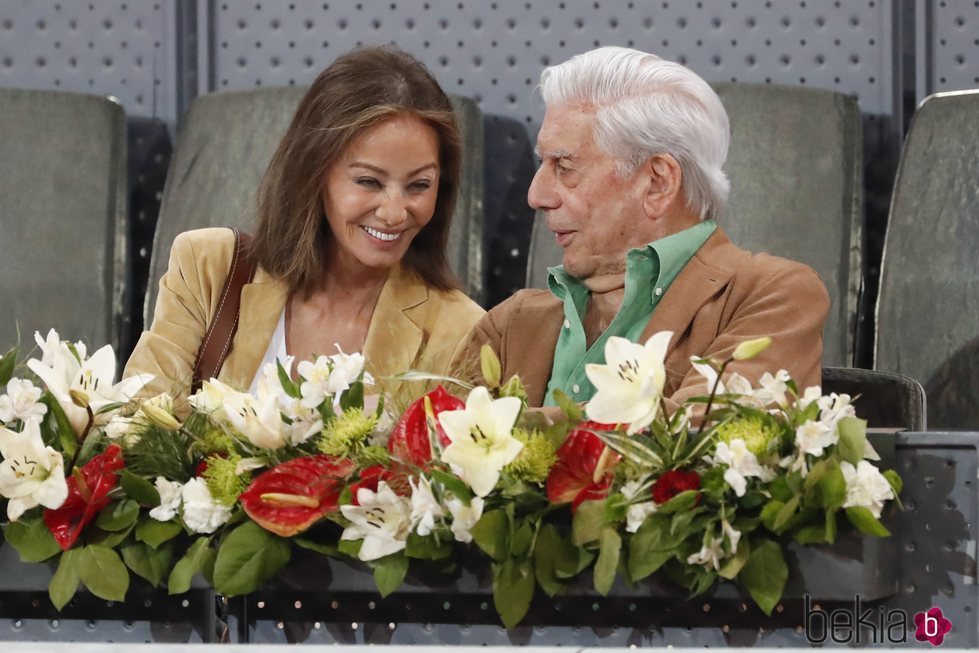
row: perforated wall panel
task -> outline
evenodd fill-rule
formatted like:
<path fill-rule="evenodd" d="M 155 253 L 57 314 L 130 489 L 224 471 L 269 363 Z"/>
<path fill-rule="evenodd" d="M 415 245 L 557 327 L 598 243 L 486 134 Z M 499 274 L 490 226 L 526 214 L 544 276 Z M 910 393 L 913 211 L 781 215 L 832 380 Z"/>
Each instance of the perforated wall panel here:
<path fill-rule="evenodd" d="M 174 90 L 176 60 L 173 46 L 174 0 L 89 0 L 6 0 L 0 4 L 0 86 L 62 90 L 114 96 L 129 115 L 161 118 L 171 121 L 176 117 Z"/>
<path fill-rule="evenodd" d="M 916 41 L 923 57 L 919 57 L 919 63 L 923 68 L 923 74 L 919 75 L 918 100 L 922 100 L 927 94 L 943 91 L 979 88 L 979 0 L 919 0 L 918 34 Z"/>

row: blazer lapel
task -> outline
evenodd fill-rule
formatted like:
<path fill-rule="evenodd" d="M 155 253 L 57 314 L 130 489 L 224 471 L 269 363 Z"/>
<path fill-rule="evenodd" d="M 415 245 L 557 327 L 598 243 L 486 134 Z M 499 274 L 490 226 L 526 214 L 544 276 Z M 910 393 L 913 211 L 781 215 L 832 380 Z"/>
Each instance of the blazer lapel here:
<path fill-rule="evenodd" d="M 719 251 L 723 246 L 730 243 L 725 233 L 718 227 L 683 269 L 670 286 L 655 310 L 643 333 L 643 342 L 658 331 L 669 330 L 674 331 L 674 336 L 671 340 L 667 356 L 672 352 L 679 340 L 679 335 L 685 332 L 695 316 L 708 301 L 724 289 L 733 275 L 733 269 L 723 264 L 723 259 Z M 717 265 L 720 259 L 722 265 Z"/>
<path fill-rule="evenodd" d="M 511 328 L 505 336 L 504 346 L 506 350 L 501 355 L 506 364 L 503 374 L 504 379 L 515 374 L 519 375 L 525 386 L 531 407 L 542 405 L 553 367 L 555 349 L 564 320 L 564 314 L 559 300 L 548 292 L 528 299 L 519 307 L 520 313 L 519 321 L 514 321 L 519 328 Z"/>
<path fill-rule="evenodd" d="M 288 289 L 283 283 L 276 281 L 262 269 L 257 269 L 253 282 L 245 285 L 242 289 L 238 326 L 233 346 L 222 368 L 221 379 L 236 384 L 236 387 L 249 387 L 265 354 L 288 296 Z"/>
<path fill-rule="evenodd" d="M 398 267 L 391 271 L 377 300 L 366 339 L 363 353 L 367 360 L 367 368 L 378 380 L 410 370 L 424 341 L 423 331 L 408 315 L 409 310 L 428 301 L 428 288 L 413 274 Z"/>

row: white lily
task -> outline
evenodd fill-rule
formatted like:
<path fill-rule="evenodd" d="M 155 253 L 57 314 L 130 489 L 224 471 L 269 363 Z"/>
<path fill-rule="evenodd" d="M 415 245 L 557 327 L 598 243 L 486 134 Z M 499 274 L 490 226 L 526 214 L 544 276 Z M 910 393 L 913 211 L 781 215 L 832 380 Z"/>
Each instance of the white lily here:
<path fill-rule="evenodd" d="M 342 505 L 341 509 L 342 515 L 352 523 L 341 534 L 341 540 L 363 540 L 358 556 L 361 561 L 370 561 L 404 550 L 411 527 L 411 506 L 409 500 L 396 494 L 384 481 L 379 481 L 377 493 L 367 488 L 360 488 L 357 493 L 358 505 Z"/>
<path fill-rule="evenodd" d="M 464 502 L 453 495 L 448 495 L 446 499 L 446 506 L 452 516 L 451 530 L 456 541 L 463 543 L 470 543 L 473 538 L 471 530 L 478 522 L 483 514 L 484 500 L 479 497 L 473 497 L 468 507 Z"/>
<path fill-rule="evenodd" d="M 15 420 L 41 419 L 47 413 L 47 407 L 38 401 L 42 393 L 41 389 L 34 386 L 31 381 L 15 378 L 11 378 L 7 384 L 5 394 L 0 395 L 0 423 L 8 423 Z"/>
<path fill-rule="evenodd" d="M 432 490 L 430 481 L 423 476 L 416 479 L 412 478 L 408 480 L 412 490 L 411 499 L 411 527 L 419 536 L 427 536 L 436 528 L 436 519 L 441 519 L 444 515 L 444 510 L 435 497 Z"/>
<path fill-rule="evenodd" d="M 741 532 L 736 530 L 726 519 L 722 519 L 721 523 L 723 536 L 726 536 L 729 544 L 729 552 L 731 556 L 737 553 L 739 542 L 741 538 Z"/>
<path fill-rule="evenodd" d="M 236 390 L 214 378 L 202 382 L 202 388 L 188 398 L 188 403 L 198 411 L 210 415 L 213 419 L 220 420 L 227 419 L 224 410 L 224 403 L 226 398 L 238 394 Z"/>
<path fill-rule="evenodd" d="M 482 497 L 488 495 L 497 483 L 502 468 L 514 460 L 523 448 L 524 444 L 512 436 L 512 430 L 522 406 L 520 399 L 511 396 L 493 400 L 485 387 L 480 386 L 473 389 L 468 396 L 465 409 L 441 412 L 438 417 L 441 424 L 451 442 L 442 453 L 441 459 L 452 466 L 454 471 L 471 487 L 476 495 Z"/>
<path fill-rule="evenodd" d="M 719 570 L 721 566 L 720 562 L 725 556 L 722 546 L 723 538 L 715 538 L 708 535 L 705 542 L 703 542 L 701 550 L 691 555 L 687 559 L 687 564 L 698 564 L 715 570 Z"/>
<path fill-rule="evenodd" d="M 760 464 L 754 454 L 748 449 L 744 440 L 736 437 L 729 442 L 718 442 L 712 462 L 728 465 L 723 478 L 739 497 L 745 494 L 748 477 L 757 477 L 766 482 L 772 480 L 775 475 L 773 471 Z"/>
<path fill-rule="evenodd" d="M 855 410 L 851 402 L 851 397 L 847 394 L 830 393 L 832 394 L 818 398 L 817 402 L 820 408 L 819 420 L 835 432 L 838 422 L 846 417 L 856 417 Z"/>
<path fill-rule="evenodd" d="M 885 501 L 895 499 L 893 489 L 888 481 L 874 465 L 862 459 L 855 468 L 851 463 L 845 461 L 841 463 L 840 467 L 846 483 L 846 498 L 843 504 L 843 508 L 854 507 L 863 507 L 869 510 L 875 517 L 879 518 Z"/>
<path fill-rule="evenodd" d="M 596 393 L 585 407 L 589 419 L 610 424 L 629 423 L 628 434 L 635 434 L 650 424 L 659 412 L 665 379 L 665 358 L 672 332 L 666 331 L 654 334 L 642 345 L 614 336 L 609 338 L 605 347 L 605 364 L 586 364 L 586 374 L 596 389 Z"/>
<path fill-rule="evenodd" d="M 755 398 L 765 406 L 774 405 L 785 407 L 788 403 L 787 395 L 788 391 L 788 387 L 787 383 L 791 378 L 788 372 L 784 369 L 778 371 L 774 376 L 767 372 L 764 373 L 759 381 L 759 388 L 755 390 Z"/>
<path fill-rule="evenodd" d="M 86 409 L 74 403 L 79 399 L 86 403 L 96 417 L 96 424 L 106 423 L 111 416 L 106 414 L 98 415 L 100 410 L 113 403 L 124 403 L 130 400 L 139 390 L 153 379 L 152 375 L 146 374 L 134 375 L 113 385 L 116 363 L 115 353 L 109 344 L 97 350 L 90 358 L 77 359 L 66 347 L 60 347 L 54 352 L 52 365 L 46 365 L 36 359 L 28 360 L 27 365 L 44 383 L 62 407 L 76 434 L 80 435 L 89 421 Z"/>
<path fill-rule="evenodd" d="M 323 426 L 321 415 L 315 407 L 308 407 L 304 405 L 301 399 L 289 395 L 283 387 L 278 375 L 278 367 L 276 363 L 268 363 L 263 368 L 263 376 L 258 380 L 257 397 L 262 398 L 269 396 L 274 396 L 280 413 L 288 419 L 290 423 L 283 425 L 290 444 L 299 445 L 321 431 Z M 291 369 L 293 357 L 289 355 L 282 364 L 284 369 Z"/>
<path fill-rule="evenodd" d="M 337 343 L 336 346 L 339 353 L 331 356 L 332 368 L 327 388 L 335 395 L 347 390 L 360 376 L 364 369 L 366 359 L 361 353 L 345 354 Z M 364 385 L 373 385 L 373 379 L 369 373 L 364 375 Z"/>
<path fill-rule="evenodd" d="M 261 448 L 280 449 L 289 442 L 284 422 L 281 417 L 276 397 L 272 395 L 261 397 L 255 397 L 247 393 L 233 393 L 224 398 L 223 409 L 228 423 L 254 445 Z"/>
<path fill-rule="evenodd" d="M 320 355 L 313 361 L 303 361 L 298 364 L 297 370 L 303 381 L 300 386 L 300 391 L 302 398 L 302 405 L 308 408 L 315 409 L 334 394 L 330 390 L 329 382 L 332 366 L 330 357 Z"/>
<path fill-rule="evenodd" d="M 34 338 L 41 351 L 42 355 L 41 361 L 43 365 L 52 366 L 58 351 L 62 346 L 62 342 L 59 335 L 54 328 L 48 330 L 46 337 L 42 337 L 38 331 L 35 331 Z"/>
<path fill-rule="evenodd" d="M 52 448 L 44 445 L 41 435 L 39 423 L 32 419 L 25 422 L 23 432 L 19 433 L 0 427 L 0 454 L 4 458 L 0 465 L 0 495 L 8 498 L 7 514 L 10 521 L 15 521 L 26 511 L 39 505 L 53 509 L 60 507 L 67 497 L 68 490 L 64 472 L 63 456 Z"/>
<path fill-rule="evenodd" d="M 691 364 L 694 369 L 705 378 L 708 392 L 712 390 L 717 382 L 717 394 L 727 394 L 744 396 L 750 399 L 750 403 L 763 407 L 754 399 L 754 391 L 749 381 L 739 373 L 732 373 L 728 375 L 727 380 L 718 381 L 718 372 L 709 364 L 697 362 L 702 358 L 695 356 L 691 356 Z"/>

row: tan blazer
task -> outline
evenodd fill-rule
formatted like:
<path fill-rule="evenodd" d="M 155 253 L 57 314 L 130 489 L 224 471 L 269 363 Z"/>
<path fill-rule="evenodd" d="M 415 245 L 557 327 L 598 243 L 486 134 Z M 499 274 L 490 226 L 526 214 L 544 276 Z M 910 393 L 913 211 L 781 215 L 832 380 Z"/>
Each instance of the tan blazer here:
<path fill-rule="evenodd" d="M 182 399 L 186 396 L 191 380 L 194 361 L 207 327 L 217 311 L 219 297 L 229 269 L 234 247 L 233 233 L 230 229 L 210 228 L 181 233 L 172 244 L 168 271 L 162 276 L 152 326 L 142 334 L 126 366 L 125 374 L 150 373 L 157 377 L 142 393 L 146 395 L 167 391 Z M 384 378 L 412 369 L 444 374 L 463 338 L 485 312 L 462 292 L 430 290 L 415 274 L 399 268 L 392 269 L 375 306 L 363 352 L 367 360 L 367 368 L 386 392 L 402 402 L 418 391 Z M 229 353 L 217 378 L 243 391 L 248 389 L 267 349 L 288 296 L 288 288 L 259 267 L 252 282 L 242 288 L 238 328 Z"/>
<path fill-rule="evenodd" d="M 829 309 L 829 296 L 818 275 L 811 268 L 795 262 L 765 254 L 754 255 L 733 245 L 719 227 L 687 264 L 663 296 L 643 334 L 643 341 L 658 331 L 674 331 L 665 362 L 667 373 L 665 393 L 671 408 L 684 399 L 705 392 L 706 386 L 690 364 L 691 355 L 726 358 L 741 341 L 767 335 L 773 337 L 773 344 L 757 358 L 732 364 L 728 369 L 740 373 L 755 383 L 765 371 L 788 370 L 801 388 L 820 383 L 823 326 Z M 455 375 L 471 380 L 478 379 L 479 348 L 488 342 L 501 357 L 504 379 L 517 373 L 525 384 L 532 407 L 542 405 L 552 369 L 554 352 L 564 317 L 562 303 L 547 290 L 523 290 L 488 312 L 475 328 L 452 366 Z"/>

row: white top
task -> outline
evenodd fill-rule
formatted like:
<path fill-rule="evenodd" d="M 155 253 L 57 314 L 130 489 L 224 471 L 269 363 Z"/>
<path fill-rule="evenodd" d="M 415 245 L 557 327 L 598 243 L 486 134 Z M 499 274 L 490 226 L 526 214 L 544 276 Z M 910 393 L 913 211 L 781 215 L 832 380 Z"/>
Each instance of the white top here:
<path fill-rule="evenodd" d="M 249 393 L 253 395 L 257 395 L 258 385 L 259 381 L 264 375 L 263 371 L 266 365 L 270 363 L 274 364 L 277 360 L 284 365 L 286 365 L 288 355 L 286 349 L 285 318 L 285 308 L 281 313 L 270 341 L 267 349 L 258 367 L 249 389 Z"/>

